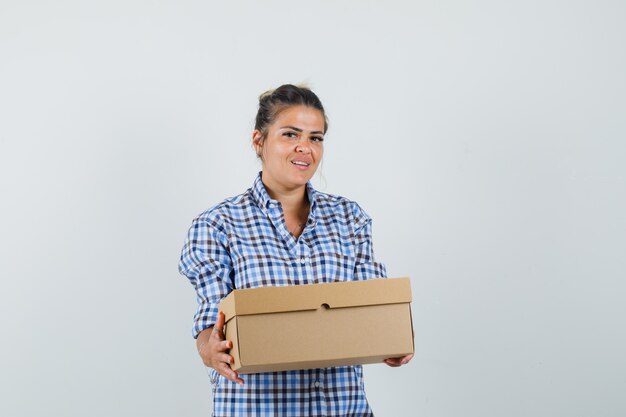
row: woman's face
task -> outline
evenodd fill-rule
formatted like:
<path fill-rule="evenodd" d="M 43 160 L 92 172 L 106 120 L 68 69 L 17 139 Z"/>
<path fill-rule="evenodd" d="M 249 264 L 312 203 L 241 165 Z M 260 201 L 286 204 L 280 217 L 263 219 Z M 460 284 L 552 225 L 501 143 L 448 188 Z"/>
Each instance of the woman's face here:
<path fill-rule="evenodd" d="M 290 190 L 304 186 L 315 173 L 323 154 L 324 122 L 324 117 L 320 111 L 311 107 L 299 105 L 289 107 L 283 110 L 268 128 L 266 138 L 262 140 L 261 132 L 256 129 L 253 133 L 253 142 L 256 150 L 262 157 L 263 182 L 271 188 L 277 191 L 281 189 L 285 191 Z"/>

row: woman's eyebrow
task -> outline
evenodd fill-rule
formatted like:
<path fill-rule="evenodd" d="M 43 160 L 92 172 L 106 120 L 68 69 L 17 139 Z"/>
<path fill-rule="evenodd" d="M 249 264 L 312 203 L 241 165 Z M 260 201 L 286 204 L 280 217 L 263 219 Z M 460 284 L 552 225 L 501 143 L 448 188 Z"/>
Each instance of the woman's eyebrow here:
<path fill-rule="evenodd" d="M 281 129 L 291 129 L 301 133 L 303 130 L 299 128 L 292 126 L 288 125 L 280 128 Z M 323 134 L 323 132 L 321 131 L 312 131 L 311 134 Z"/>
<path fill-rule="evenodd" d="M 281 127 L 281 129 L 290 129 L 294 130 L 298 132 L 303 132 L 303 130 L 299 128 L 292 126 L 289 125 Z"/>

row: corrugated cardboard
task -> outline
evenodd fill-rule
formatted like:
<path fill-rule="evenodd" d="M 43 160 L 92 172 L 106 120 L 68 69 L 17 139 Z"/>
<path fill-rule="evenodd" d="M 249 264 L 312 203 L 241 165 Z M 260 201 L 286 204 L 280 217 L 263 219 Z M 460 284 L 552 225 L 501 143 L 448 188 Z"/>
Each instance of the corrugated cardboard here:
<path fill-rule="evenodd" d="M 386 358 L 406 356 L 414 351 L 410 305 L 411 299 L 410 279 L 398 278 L 278 287 L 263 287 L 233 291 L 219 303 L 219 310 L 225 313 L 225 337 L 234 344 L 230 352 L 235 361 L 231 368 L 241 374 L 362 364 L 381 362 Z"/>

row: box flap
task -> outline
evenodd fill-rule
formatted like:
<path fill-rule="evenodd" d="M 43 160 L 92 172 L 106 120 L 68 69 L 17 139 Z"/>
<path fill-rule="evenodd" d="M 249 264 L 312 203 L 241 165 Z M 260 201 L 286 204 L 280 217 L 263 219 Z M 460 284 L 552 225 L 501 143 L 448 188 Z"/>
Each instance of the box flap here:
<path fill-rule="evenodd" d="M 411 301 L 411 291 L 409 278 L 398 278 L 390 279 L 385 278 L 360 281 L 339 282 L 278 287 L 261 287 L 249 289 L 235 290 L 219 303 L 219 310 L 224 312 L 226 321 L 230 320 L 234 316 L 292 311 L 315 310 L 323 306 L 327 308 L 337 308 L 383 304 L 407 303 Z"/>

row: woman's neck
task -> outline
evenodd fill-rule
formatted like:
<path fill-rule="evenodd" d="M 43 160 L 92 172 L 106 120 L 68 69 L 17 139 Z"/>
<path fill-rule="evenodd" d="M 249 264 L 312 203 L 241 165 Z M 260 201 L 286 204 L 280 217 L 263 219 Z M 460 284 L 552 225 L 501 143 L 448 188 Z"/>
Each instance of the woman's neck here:
<path fill-rule="evenodd" d="M 284 212 L 291 214 L 300 214 L 303 210 L 308 209 L 309 204 L 306 185 L 297 186 L 293 188 L 287 187 L 274 179 L 271 175 L 262 175 L 261 179 L 267 192 L 271 198 L 280 202 Z"/>
<path fill-rule="evenodd" d="M 280 202 L 284 212 L 291 214 L 300 214 L 309 205 L 308 198 L 306 191 L 306 186 L 291 190 L 276 190 L 277 186 L 273 188 L 264 183 L 267 192 L 271 198 Z"/>
<path fill-rule="evenodd" d="M 280 202 L 283 212 L 285 224 L 290 233 L 297 239 L 302 233 L 310 211 L 310 204 L 306 188 L 306 185 L 291 189 L 287 189 L 278 184 L 274 184 L 270 181 L 263 181 L 266 190 L 271 198 Z"/>

